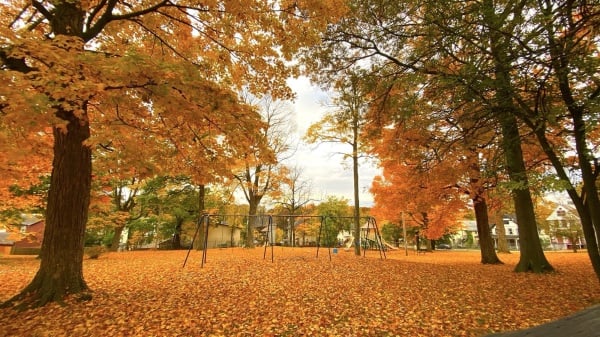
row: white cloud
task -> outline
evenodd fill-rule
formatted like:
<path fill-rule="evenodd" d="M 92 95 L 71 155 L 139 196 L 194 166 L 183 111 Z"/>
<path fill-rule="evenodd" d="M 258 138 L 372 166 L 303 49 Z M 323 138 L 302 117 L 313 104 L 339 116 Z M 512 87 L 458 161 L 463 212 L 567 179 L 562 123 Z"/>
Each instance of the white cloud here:
<path fill-rule="evenodd" d="M 298 148 L 293 157 L 284 162 L 289 166 L 298 166 L 302 171 L 302 179 L 310 182 L 312 186 L 312 199 L 319 201 L 324 199 L 328 196 L 342 197 L 349 200 L 350 205 L 354 205 L 353 181 L 351 159 L 343 159 L 342 153 L 347 153 L 351 151 L 349 145 L 333 144 L 306 144 L 301 141 L 309 126 L 322 118 L 326 110 L 324 106 L 328 99 L 328 94 L 317 86 L 311 84 L 307 78 L 303 77 L 296 79 L 291 79 L 287 82 L 296 94 L 296 99 L 293 103 L 293 117 L 297 127 L 296 134 L 293 138 L 299 140 Z M 363 162 L 359 168 L 359 200 L 361 206 L 373 206 L 373 198 L 368 191 L 374 176 L 379 173 L 378 168 Z M 235 197 L 240 202 L 246 202 L 243 196 L 239 190 Z"/>
<path fill-rule="evenodd" d="M 320 199 L 330 195 L 347 198 L 353 205 L 353 183 L 351 159 L 343 159 L 342 153 L 347 153 L 351 151 L 348 145 L 334 144 L 309 145 L 301 142 L 295 155 L 288 164 L 296 164 L 303 169 L 303 178 L 312 182 L 313 190 L 313 198 Z M 321 119 L 327 109 L 323 106 L 328 97 L 327 93 L 315 86 L 306 78 L 288 80 L 288 83 L 295 92 L 297 97 L 293 105 L 297 124 L 298 139 L 302 138 L 310 124 L 314 123 Z M 372 206 L 374 200 L 368 191 L 372 180 L 379 170 L 371 165 L 364 163 L 359 168 L 359 187 L 360 193 L 359 198 L 361 206 Z"/>

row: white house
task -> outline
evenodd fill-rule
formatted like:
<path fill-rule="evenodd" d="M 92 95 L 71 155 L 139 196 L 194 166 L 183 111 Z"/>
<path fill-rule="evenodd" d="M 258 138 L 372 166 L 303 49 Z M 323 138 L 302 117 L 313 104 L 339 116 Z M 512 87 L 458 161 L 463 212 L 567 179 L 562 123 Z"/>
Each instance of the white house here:
<path fill-rule="evenodd" d="M 503 223 L 505 231 L 505 236 L 508 246 L 509 250 L 520 250 L 519 235 L 519 231 L 517 223 L 512 220 L 511 218 L 507 217 L 503 217 Z M 494 247 L 498 247 L 499 232 L 497 230 L 498 227 L 494 224 L 490 224 L 491 230 L 491 234 L 494 241 Z"/>
<path fill-rule="evenodd" d="M 453 235 L 451 239 L 453 247 L 466 248 L 475 248 L 479 247 L 479 237 L 477 229 L 477 224 L 475 220 L 462 220 L 462 229 Z M 511 218 L 506 215 L 503 220 L 505 235 L 509 249 L 514 250 L 520 250 L 519 233 L 518 224 Z M 494 224 L 490 224 L 490 229 L 492 238 L 494 241 L 494 246 L 497 247 L 499 238 L 498 227 Z M 548 236 L 542 231 L 540 231 L 540 237 L 543 241 L 545 237 L 548 241 Z"/>

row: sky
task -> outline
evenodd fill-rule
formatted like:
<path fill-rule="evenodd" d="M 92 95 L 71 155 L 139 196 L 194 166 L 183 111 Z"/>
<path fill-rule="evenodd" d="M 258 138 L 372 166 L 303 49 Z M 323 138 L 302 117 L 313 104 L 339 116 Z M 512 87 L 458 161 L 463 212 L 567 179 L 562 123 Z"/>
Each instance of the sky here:
<path fill-rule="evenodd" d="M 353 184 L 351 159 L 343 159 L 341 153 L 347 153 L 351 151 L 350 145 L 328 144 L 305 144 L 301 142 L 295 155 L 286 163 L 290 166 L 296 165 L 303 170 L 302 176 L 304 180 L 309 181 L 312 185 L 312 199 L 323 200 L 329 196 L 342 197 L 348 199 L 350 204 L 353 204 Z M 288 83 L 297 95 L 293 104 L 295 121 L 297 128 L 297 138 L 301 139 L 310 125 L 320 120 L 327 110 L 323 105 L 328 100 L 328 94 L 316 86 L 311 84 L 307 78 L 290 79 Z M 372 164 L 361 163 L 359 170 L 359 187 L 360 193 L 359 198 L 361 206 L 368 207 L 373 205 L 373 198 L 369 191 L 373 177 L 379 172 Z"/>

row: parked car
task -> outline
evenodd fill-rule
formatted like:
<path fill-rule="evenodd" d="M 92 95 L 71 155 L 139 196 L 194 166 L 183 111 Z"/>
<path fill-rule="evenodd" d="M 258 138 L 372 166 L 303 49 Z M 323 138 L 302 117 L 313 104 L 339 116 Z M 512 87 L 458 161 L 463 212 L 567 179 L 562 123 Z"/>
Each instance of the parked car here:
<path fill-rule="evenodd" d="M 436 244 L 436 248 L 442 250 L 452 249 L 451 248 L 450 244 L 442 243 L 437 245 Z"/>

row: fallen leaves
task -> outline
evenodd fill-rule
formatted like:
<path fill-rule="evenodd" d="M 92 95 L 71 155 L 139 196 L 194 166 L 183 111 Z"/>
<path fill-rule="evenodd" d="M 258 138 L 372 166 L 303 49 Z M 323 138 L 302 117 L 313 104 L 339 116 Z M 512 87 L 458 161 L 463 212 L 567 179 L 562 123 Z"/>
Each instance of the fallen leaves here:
<path fill-rule="evenodd" d="M 548 253 L 548 258 L 559 272 L 545 275 L 517 274 L 512 271 L 519 254 L 501 255 L 506 265 L 488 266 L 479 264 L 480 257 L 477 252 L 437 252 L 430 254 L 404 256 L 404 252 L 388 252 L 388 260 L 381 260 L 376 253 L 356 258 L 350 251 L 334 254 L 330 262 L 328 254 L 321 254 L 317 259 L 315 249 L 276 247 L 274 262 L 263 258 L 263 249 L 217 249 L 208 251 L 206 267 L 200 268 L 201 252 L 192 252 L 185 268 L 181 266 L 187 251 L 152 251 L 113 253 L 103 255 L 97 260 L 84 260 L 85 279 L 93 291 L 93 300 L 86 302 L 69 301 L 67 307 L 54 304 L 20 313 L 7 309 L 0 309 L 1 336 L 302 336 L 481 336 L 494 332 L 521 329 L 559 318 L 600 302 L 600 286 L 594 275 L 586 254 Z M 0 282 L 3 286 L 0 301 L 10 298 L 30 281 L 40 262 L 35 258 L 0 257 Z"/>

